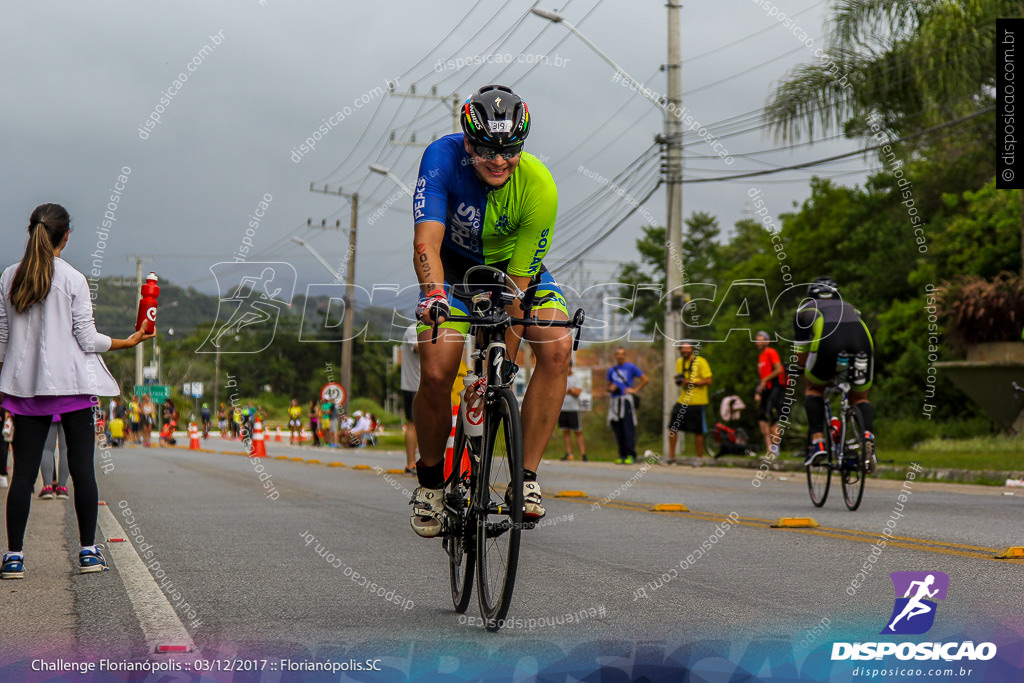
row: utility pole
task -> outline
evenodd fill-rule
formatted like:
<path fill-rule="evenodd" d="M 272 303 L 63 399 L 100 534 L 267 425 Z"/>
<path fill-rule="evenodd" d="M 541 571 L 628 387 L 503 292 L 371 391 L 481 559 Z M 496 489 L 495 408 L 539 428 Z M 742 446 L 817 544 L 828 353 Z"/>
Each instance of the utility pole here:
<path fill-rule="evenodd" d="M 415 91 L 415 85 L 411 85 L 409 93 L 399 93 L 392 91 L 392 95 L 399 97 L 403 97 L 432 100 L 445 102 L 451 100 L 453 123 L 453 133 L 457 133 L 461 131 L 461 126 L 459 118 L 460 114 L 460 98 L 458 94 L 454 93 L 449 96 L 438 96 L 436 86 L 432 86 L 430 94 L 417 94 Z M 414 133 L 410 141 L 404 141 L 396 140 L 395 133 L 396 132 L 392 131 L 389 140 L 390 144 L 398 146 L 414 146 L 425 147 L 428 143 L 422 143 L 416 142 Z"/>
<path fill-rule="evenodd" d="M 323 190 L 316 189 L 311 182 L 310 191 L 327 194 L 334 194 L 350 199 L 351 209 L 348 250 L 345 261 L 346 270 L 345 311 L 343 323 L 343 334 L 341 360 L 341 383 L 345 390 L 344 411 L 348 413 L 349 400 L 353 390 L 351 379 L 353 335 L 355 273 L 359 193 L 344 194 L 340 187 L 335 191 L 330 191 L 325 183 Z M 326 223 L 322 223 L 320 227 L 326 227 Z M 340 229 L 340 224 L 336 223 L 336 227 Z"/>
<path fill-rule="evenodd" d="M 667 5 L 668 13 L 668 60 L 666 65 L 668 101 L 665 116 L 665 134 L 662 140 L 665 150 L 664 182 L 666 186 L 667 234 L 666 265 L 666 302 L 663 335 L 664 366 L 663 375 L 663 452 L 672 458 L 676 454 L 668 453 L 668 436 L 669 420 L 676 397 L 675 375 L 676 341 L 682 337 L 681 312 L 683 303 L 682 288 L 683 283 L 682 224 L 682 124 L 680 42 L 680 5 L 674 0 L 669 0 Z"/>

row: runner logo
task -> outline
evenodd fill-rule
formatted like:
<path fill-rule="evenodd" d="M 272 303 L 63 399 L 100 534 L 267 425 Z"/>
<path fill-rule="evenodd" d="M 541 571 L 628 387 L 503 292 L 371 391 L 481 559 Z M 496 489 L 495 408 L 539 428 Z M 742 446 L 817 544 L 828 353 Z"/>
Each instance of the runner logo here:
<path fill-rule="evenodd" d="M 257 353 L 268 348 L 273 341 L 281 311 L 291 303 L 298 275 L 291 264 L 282 262 L 221 262 L 209 267 L 216 281 L 219 295 L 217 318 L 204 342 L 196 349 L 196 353 Z"/>
<path fill-rule="evenodd" d="M 940 571 L 918 572 L 914 571 L 891 572 L 890 577 L 893 583 L 896 597 L 894 608 L 887 625 L 880 633 L 909 635 L 926 633 L 934 624 L 937 604 L 933 599 L 945 600 L 949 582 L 948 575 Z"/>

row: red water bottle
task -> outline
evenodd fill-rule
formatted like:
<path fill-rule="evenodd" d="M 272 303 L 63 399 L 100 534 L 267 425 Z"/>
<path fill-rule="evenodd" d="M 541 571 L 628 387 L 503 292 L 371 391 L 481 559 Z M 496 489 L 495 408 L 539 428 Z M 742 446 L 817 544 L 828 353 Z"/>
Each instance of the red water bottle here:
<path fill-rule="evenodd" d="M 831 437 L 834 443 L 838 443 L 840 438 L 841 422 L 838 417 L 833 416 L 830 421 L 830 427 Z"/>
<path fill-rule="evenodd" d="M 151 271 L 141 289 L 141 298 L 139 305 L 137 321 L 135 328 L 138 332 L 145 325 L 147 334 L 154 331 L 158 303 L 159 289 L 157 282 L 157 275 Z"/>

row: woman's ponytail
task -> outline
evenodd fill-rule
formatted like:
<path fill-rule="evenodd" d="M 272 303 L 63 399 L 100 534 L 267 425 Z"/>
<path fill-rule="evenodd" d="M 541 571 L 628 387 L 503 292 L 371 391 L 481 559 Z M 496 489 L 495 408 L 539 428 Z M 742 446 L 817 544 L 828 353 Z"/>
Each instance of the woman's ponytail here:
<path fill-rule="evenodd" d="M 55 249 L 62 241 L 69 230 L 70 222 L 69 214 L 62 206 L 55 204 L 45 204 L 38 207 L 33 211 L 28 228 L 29 237 L 24 256 L 17 269 L 12 284 L 10 299 L 15 311 L 20 314 L 35 304 L 45 300 L 50 291 L 54 268 Z"/>

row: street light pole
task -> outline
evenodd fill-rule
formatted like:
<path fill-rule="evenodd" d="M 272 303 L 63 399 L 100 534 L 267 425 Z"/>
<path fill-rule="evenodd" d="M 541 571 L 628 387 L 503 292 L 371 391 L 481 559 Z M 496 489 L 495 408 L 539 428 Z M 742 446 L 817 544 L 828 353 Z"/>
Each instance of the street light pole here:
<path fill-rule="evenodd" d="M 533 7 L 529 12 L 553 22 L 562 24 L 618 72 L 623 79 L 664 113 L 664 135 L 657 138 L 664 147 L 666 163 L 663 170 L 666 187 L 666 219 L 667 243 L 665 269 L 666 284 L 665 301 L 666 305 L 663 323 L 663 453 L 668 454 L 668 436 L 669 418 L 676 396 L 674 380 L 675 350 L 676 341 L 681 338 L 680 324 L 681 320 L 683 274 L 682 269 L 682 150 L 680 49 L 679 42 L 679 11 L 682 7 L 673 0 L 668 0 L 668 62 L 665 66 L 668 78 L 668 96 L 665 102 L 655 96 L 650 89 L 638 82 L 563 17 L 560 13 Z"/>
<path fill-rule="evenodd" d="M 388 168 L 375 164 L 369 164 L 369 170 L 371 171 L 385 176 L 391 180 L 403 190 L 410 198 L 414 197 L 414 193 L 412 189 L 405 184 L 401 179 Z"/>

